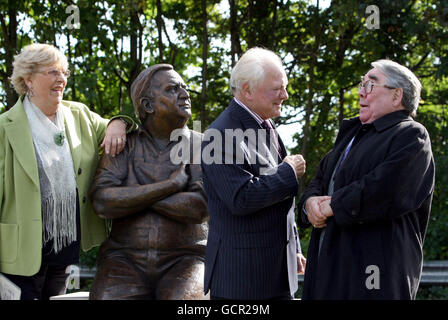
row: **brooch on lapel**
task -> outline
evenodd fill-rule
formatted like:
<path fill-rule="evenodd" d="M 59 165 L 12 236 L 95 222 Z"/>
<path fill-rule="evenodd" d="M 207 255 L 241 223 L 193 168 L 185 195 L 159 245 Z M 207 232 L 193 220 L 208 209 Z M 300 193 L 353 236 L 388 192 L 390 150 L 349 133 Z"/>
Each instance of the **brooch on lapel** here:
<path fill-rule="evenodd" d="M 65 138 L 65 133 L 62 131 L 54 135 L 54 141 L 56 145 L 61 146 L 64 144 Z"/>

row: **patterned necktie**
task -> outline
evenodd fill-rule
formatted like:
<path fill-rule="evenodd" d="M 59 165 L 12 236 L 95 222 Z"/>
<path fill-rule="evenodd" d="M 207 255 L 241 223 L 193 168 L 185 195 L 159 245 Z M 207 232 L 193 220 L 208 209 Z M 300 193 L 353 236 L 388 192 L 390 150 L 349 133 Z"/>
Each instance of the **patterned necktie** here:
<path fill-rule="evenodd" d="M 261 122 L 261 126 L 265 129 L 267 130 L 267 139 L 270 139 L 271 134 L 272 135 L 274 143 L 279 155 L 283 158 L 284 156 L 282 153 L 282 149 L 281 149 L 278 141 L 278 137 L 277 133 L 275 129 L 271 124 L 269 120 L 265 120 Z"/>

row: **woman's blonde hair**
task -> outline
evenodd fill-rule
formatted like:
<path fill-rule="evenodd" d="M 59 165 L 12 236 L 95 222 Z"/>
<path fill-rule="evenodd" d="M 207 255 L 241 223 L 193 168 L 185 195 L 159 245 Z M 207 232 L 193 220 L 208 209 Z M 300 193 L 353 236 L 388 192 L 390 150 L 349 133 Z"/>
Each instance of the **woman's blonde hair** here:
<path fill-rule="evenodd" d="M 38 68 L 42 66 L 46 66 L 58 64 L 67 71 L 68 67 L 68 61 L 64 54 L 58 49 L 52 45 L 36 43 L 26 46 L 19 54 L 14 57 L 13 66 L 13 72 L 10 78 L 16 92 L 20 95 L 27 93 L 28 89 L 24 80 L 25 78 L 38 71 Z"/>

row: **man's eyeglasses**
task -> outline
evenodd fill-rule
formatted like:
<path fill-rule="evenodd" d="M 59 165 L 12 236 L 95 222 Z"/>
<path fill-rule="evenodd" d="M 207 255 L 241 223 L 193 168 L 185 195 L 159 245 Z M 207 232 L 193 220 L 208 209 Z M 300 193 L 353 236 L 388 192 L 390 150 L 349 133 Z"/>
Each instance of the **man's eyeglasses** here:
<path fill-rule="evenodd" d="M 70 70 L 61 71 L 56 69 L 51 69 L 47 71 L 39 71 L 39 73 L 40 73 L 54 77 L 57 77 L 62 76 L 66 78 L 69 78 L 71 73 L 70 74 Z"/>
<path fill-rule="evenodd" d="M 379 87 L 384 87 L 390 89 L 396 89 L 396 88 L 389 86 L 385 85 L 381 85 L 375 84 L 372 80 L 368 80 L 364 82 L 363 83 L 361 78 L 361 82 L 358 85 L 358 92 L 359 92 L 364 88 L 366 95 L 372 92 L 374 86 Z"/>

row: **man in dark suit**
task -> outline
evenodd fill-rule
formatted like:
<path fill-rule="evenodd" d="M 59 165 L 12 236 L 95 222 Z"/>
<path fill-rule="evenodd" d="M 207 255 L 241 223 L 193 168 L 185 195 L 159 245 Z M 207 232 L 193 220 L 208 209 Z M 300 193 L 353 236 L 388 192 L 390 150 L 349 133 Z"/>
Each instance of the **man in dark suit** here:
<path fill-rule="evenodd" d="M 298 179 L 305 173 L 305 161 L 301 155 L 288 155 L 271 119 L 279 116 L 282 102 L 288 98 L 286 88 L 288 81 L 280 58 L 271 51 L 259 48 L 252 48 L 243 55 L 233 69 L 230 80 L 231 88 L 234 98 L 230 104 L 210 126 L 206 132 L 202 146 L 202 163 L 204 187 L 207 194 L 210 215 L 208 239 L 206 252 L 204 292 L 210 289 L 211 299 L 290 299 L 297 289 L 297 272 L 304 272 L 305 260 L 301 253 L 294 216 L 294 197 L 298 191 Z"/>
<path fill-rule="evenodd" d="M 429 218 L 434 186 L 434 163 L 429 135 L 426 129 L 410 117 L 416 113 L 420 98 L 421 84 L 414 74 L 407 68 L 389 60 L 380 60 L 372 63 L 373 68 L 363 78 L 358 88 L 361 107 L 359 117 L 343 121 L 333 148 L 321 161 L 315 178 L 306 189 L 299 202 L 300 226 L 314 225 L 308 251 L 308 263 L 302 298 L 307 299 L 415 299 L 423 265 L 423 244 Z"/>

